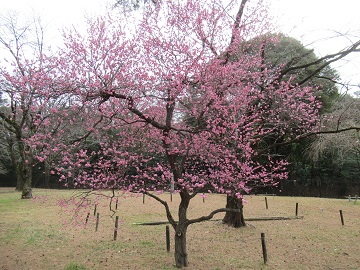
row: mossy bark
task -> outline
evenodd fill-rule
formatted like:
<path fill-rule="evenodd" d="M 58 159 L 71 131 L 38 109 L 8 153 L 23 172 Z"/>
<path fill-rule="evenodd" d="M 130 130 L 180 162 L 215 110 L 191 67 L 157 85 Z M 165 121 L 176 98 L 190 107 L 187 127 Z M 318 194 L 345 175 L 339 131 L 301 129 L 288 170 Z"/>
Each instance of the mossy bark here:
<path fill-rule="evenodd" d="M 18 143 L 18 147 L 19 157 L 16 165 L 17 181 L 17 185 L 16 190 L 21 191 L 22 193 L 21 198 L 24 199 L 28 199 L 32 198 L 32 171 L 33 159 L 31 155 L 30 153 L 29 155 L 30 150 L 26 149 L 26 146 L 22 143 Z M 21 138 L 20 135 L 19 138 Z"/>
<path fill-rule="evenodd" d="M 26 164 L 23 164 L 21 167 L 20 177 L 19 176 L 18 179 L 19 182 L 19 177 L 20 179 L 21 191 L 22 193 L 21 198 L 24 199 L 28 199 L 32 198 L 32 167 Z"/>

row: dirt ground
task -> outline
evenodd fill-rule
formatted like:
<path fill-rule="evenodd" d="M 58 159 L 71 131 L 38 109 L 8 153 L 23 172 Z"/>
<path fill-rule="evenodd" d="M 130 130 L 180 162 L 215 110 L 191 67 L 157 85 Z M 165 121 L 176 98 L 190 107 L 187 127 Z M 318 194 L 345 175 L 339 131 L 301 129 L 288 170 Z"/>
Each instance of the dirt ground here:
<path fill-rule="evenodd" d="M 34 189 L 34 200 L 20 200 L 20 195 L 11 188 L 0 188 L 0 270 L 50 269 L 174 269 L 173 240 L 173 232 L 171 228 L 171 252 L 166 252 L 165 225 L 151 226 L 134 225 L 135 222 L 166 221 L 163 205 L 147 196 L 143 204 L 143 196 L 123 196 L 119 198 L 118 209 L 114 212 L 109 211 L 108 199 L 100 199 L 97 209 L 99 216 L 98 231 L 95 232 L 96 221 L 93 205 L 77 211 L 78 219 L 74 213 L 74 205 L 60 206 L 59 202 L 75 194 L 71 191 Z M 224 214 L 215 215 L 215 220 L 191 225 L 188 230 L 187 243 L 189 262 L 188 270 L 201 269 L 336 269 L 360 269 L 360 201 L 355 204 L 345 199 L 335 199 L 267 196 L 268 210 L 265 204 L 265 196 L 246 196 L 247 203 L 244 208 L 245 218 L 262 217 L 287 217 L 295 215 L 296 202 L 298 205 L 298 214 L 303 219 L 260 221 L 248 221 L 245 228 L 234 229 L 223 225 L 220 220 Z M 203 201 L 201 196 L 194 197 L 189 210 L 189 218 L 197 217 L 208 214 L 213 210 L 225 206 L 225 196 L 211 194 Z M 162 194 L 160 198 L 167 200 L 175 216 L 176 210 L 180 199 L 178 194 L 173 195 L 171 203 L 169 194 Z M 263 261 L 260 233 L 264 233 L 268 256 L 267 265 Z M 113 241 L 114 229 L 114 221 L 117 214 L 120 220 L 117 240 Z M 341 223 L 339 210 L 342 210 L 345 224 Z M 90 214 L 88 222 L 84 225 L 88 211 Z"/>

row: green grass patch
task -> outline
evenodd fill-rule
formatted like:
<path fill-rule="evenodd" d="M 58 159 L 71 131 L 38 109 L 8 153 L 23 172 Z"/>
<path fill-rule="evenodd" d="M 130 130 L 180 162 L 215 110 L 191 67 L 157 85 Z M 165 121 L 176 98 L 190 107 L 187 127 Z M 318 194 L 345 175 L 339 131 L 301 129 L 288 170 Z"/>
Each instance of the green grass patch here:
<path fill-rule="evenodd" d="M 71 262 L 71 263 L 67 265 L 64 269 L 65 270 L 85 270 L 86 268 L 86 267 L 80 264 L 73 262 Z"/>
<path fill-rule="evenodd" d="M 156 244 L 150 241 L 141 241 L 140 244 L 141 247 L 152 247 L 156 246 Z"/>

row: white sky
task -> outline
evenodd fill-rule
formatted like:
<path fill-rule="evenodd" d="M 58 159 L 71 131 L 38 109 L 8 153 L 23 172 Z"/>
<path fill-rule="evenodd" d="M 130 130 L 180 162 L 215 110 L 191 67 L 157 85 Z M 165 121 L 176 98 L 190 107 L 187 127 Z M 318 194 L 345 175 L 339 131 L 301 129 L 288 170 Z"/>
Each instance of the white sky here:
<path fill-rule="evenodd" d="M 360 40 L 360 0 L 344 0 L 340 1 L 332 0 L 268 0 L 272 3 L 271 14 L 276 15 L 281 31 L 302 41 L 304 45 L 315 49 L 316 54 L 321 57 L 327 54 L 336 52 L 351 45 L 355 41 Z M 351 84 L 360 85 L 360 51 L 343 60 L 345 61 L 340 61 L 332 66 L 339 71 L 344 81 L 350 81 Z M 360 87 L 353 87 L 351 92 L 359 91 Z M 346 37 L 340 35 L 346 33 Z"/>
<path fill-rule="evenodd" d="M 329 53 L 338 51 L 343 48 L 350 45 L 351 41 L 344 37 L 340 37 L 328 39 L 330 37 L 338 36 L 338 33 L 344 33 L 354 41 L 360 39 L 360 0 L 344 0 L 340 1 L 332 0 L 268 0 L 272 6 L 270 12 L 277 20 L 281 31 L 302 41 L 304 45 L 314 48 L 318 56 L 323 56 Z M 15 10 L 24 18 L 32 19 L 35 16 L 41 16 L 43 25 L 47 28 L 46 36 L 49 43 L 60 41 L 60 30 L 73 24 L 84 25 L 84 19 L 86 15 L 90 16 L 99 14 L 106 11 L 107 6 L 115 1 L 107 0 L 0 0 L 1 14 L 5 15 L 8 10 Z M 333 66 L 339 71 L 343 79 L 357 85 L 360 85 L 360 52 L 356 56 L 348 57 L 347 61 L 343 61 Z M 354 88 L 352 92 L 360 90 Z"/>

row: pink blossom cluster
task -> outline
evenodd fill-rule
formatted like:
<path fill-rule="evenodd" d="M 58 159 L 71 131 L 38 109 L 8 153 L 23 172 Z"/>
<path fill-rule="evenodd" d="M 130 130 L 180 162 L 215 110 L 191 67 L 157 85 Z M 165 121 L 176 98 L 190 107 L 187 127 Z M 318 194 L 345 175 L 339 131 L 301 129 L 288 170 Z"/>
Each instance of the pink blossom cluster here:
<path fill-rule="evenodd" d="M 35 121 L 35 125 L 43 130 L 28 139 L 40 162 L 52 157 L 52 172 L 68 185 L 96 189 L 121 189 L 137 192 L 170 190 L 172 182 L 176 190 L 219 192 L 240 197 L 256 186 L 276 186 L 279 180 L 287 178 L 286 159 L 269 154 L 271 145 L 280 141 L 285 142 L 313 129 L 318 122 L 319 103 L 312 88 L 296 85 L 291 77 L 288 81 L 278 79 L 281 66 L 270 66 L 264 62 L 260 44 L 257 49 L 248 50 L 253 38 L 266 34 L 269 29 L 265 6 L 251 5 L 245 18 L 237 26 L 230 14 L 233 5 L 224 8 L 221 0 L 205 1 L 169 1 L 164 1 L 162 7 L 149 6 L 135 23 L 133 33 L 127 32 L 128 18 L 106 16 L 89 21 L 88 33 L 84 35 L 74 30 L 64 33 L 65 47 L 54 61 L 57 70 L 46 77 L 38 77 L 33 80 L 47 81 L 56 76 L 57 92 L 62 94 L 63 106 L 48 107 L 48 116 L 42 123 Z M 272 36 L 262 42 L 276 44 L 276 37 Z"/>

